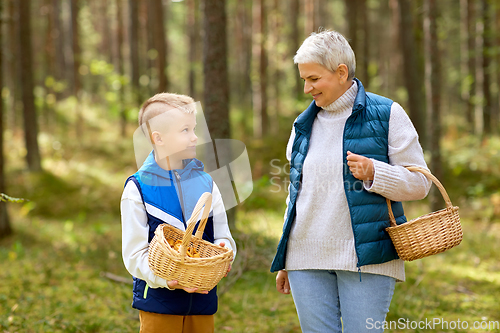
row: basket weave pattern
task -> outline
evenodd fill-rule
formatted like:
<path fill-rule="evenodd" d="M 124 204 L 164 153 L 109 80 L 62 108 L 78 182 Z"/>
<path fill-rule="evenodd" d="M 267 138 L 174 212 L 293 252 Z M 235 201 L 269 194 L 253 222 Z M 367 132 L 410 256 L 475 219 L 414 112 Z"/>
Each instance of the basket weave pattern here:
<path fill-rule="evenodd" d="M 390 200 L 386 199 L 389 210 L 389 214 L 391 226 L 386 229 L 390 236 L 400 258 L 405 261 L 410 261 L 422 258 L 443 252 L 460 244 L 463 235 L 457 206 L 453 206 L 445 189 L 438 179 L 426 170 L 418 167 L 407 167 L 407 170 L 421 172 L 437 186 L 444 199 L 446 204 L 446 208 L 435 212 L 424 215 L 397 226 L 391 207 Z"/>
<path fill-rule="evenodd" d="M 192 215 L 187 223 L 188 227 L 184 232 L 166 223 L 159 225 L 155 231 L 155 235 L 149 246 L 149 255 L 148 260 L 149 266 L 155 275 L 163 278 L 168 281 L 177 280 L 180 286 L 187 288 L 198 288 L 198 291 L 207 291 L 213 289 L 226 274 L 233 259 L 233 251 L 211 243 L 202 239 L 203 232 L 207 221 L 210 210 L 212 197 L 210 193 L 206 192 L 200 198 L 193 211 Z M 174 250 L 168 243 L 166 239 L 181 240 L 182 244 L 179 251 Z M 186 253 L 189 247 L 193 247 L 200 255 L 200 258 L 196 258 L 188 257 Z M 195 235 L 192 234 L 203 206 L 204 208 L 200 224 Z"/>

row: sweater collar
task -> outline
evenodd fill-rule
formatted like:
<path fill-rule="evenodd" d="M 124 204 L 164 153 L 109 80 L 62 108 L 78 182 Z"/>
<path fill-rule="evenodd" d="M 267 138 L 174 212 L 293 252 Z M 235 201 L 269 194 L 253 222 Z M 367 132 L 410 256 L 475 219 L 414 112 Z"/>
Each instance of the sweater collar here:
<path fill-rule="evenodd" d="M 299 115 L 294 123 L 295 129 L 303 134 L 305 134 L 310 131 L 315 118 L 317 114 L 322 108 L 316 105 L 315 101 L 313 101 L 306 110 Z M 366 100 L 366 93 L 364 88 L 361 82 L 356 78 L 352 79 L 356 82 L 357 86 L 357 93 L 354 101 L 352 114 L 357 113 L 365 108 Z"/>
<path fill-rule="evenodd" d="M 361 82 L 356 78 L 352 79 L 357 83 L 358 89 L 358 91 L 356 97 L 354 101 L 353 109 L 353 113 L 357 113 L 365 108 L 366 104 L 366 93 L 364 87 Z"/>
<path fill-rule="evenodd" d="M 345 93 L 332 103 L 322 108 L 328 112 L 333 112 L 335 113 L 345 111 L 351 111 L 357 94 L 358 88 L 357 81 L 353 80 L 352 84 Z"/>

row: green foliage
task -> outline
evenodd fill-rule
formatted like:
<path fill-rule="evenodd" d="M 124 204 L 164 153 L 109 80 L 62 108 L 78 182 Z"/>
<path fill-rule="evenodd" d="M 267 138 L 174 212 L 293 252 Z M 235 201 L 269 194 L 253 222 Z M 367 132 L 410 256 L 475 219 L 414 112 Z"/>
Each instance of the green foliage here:
<path fill-rule="evenodd" d="M 487 197 L 497 192 L 500 187 L 500 170 L 497 165 L 500 165 L 500 137 L 496 136 L 492 136 L 483 140 L 471 135 L 467 135 L 453 140 L 444 140 L 443 149 L 443 161 L 445 161 L 445 170 L 447 170 L 444 180 L 446 188 L 457 197 L 470 198 L 476 198 Z"/>

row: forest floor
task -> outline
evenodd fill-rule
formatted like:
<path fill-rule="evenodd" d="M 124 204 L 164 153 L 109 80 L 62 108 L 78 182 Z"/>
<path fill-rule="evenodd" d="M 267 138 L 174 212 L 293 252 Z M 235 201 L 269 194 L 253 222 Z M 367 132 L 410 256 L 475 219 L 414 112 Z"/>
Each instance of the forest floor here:
<path fill-rule="evenodd" d="M 104 132 L 88 125 L 85 142 L 75 137 L 57 141 L 58 133 L 40 135 L 44 172 L 33 174 L 24 171 L 22 139 L 12 134 L 11 141 L 20 143 L 9 147 L 8 195 L 30 199 L 23 204 L 8 204 L 14 234 L 0 241 L 0 332 L 139 332 L 138 312 L 131 308 L 131 278 L 125 269 L 121 257 L 121 232 L 119 204 L 123 183 L 127 176 L 136 171 L 131 157 L 132 140 L 117 140 L 118 135 L 112 131 Z M 386 323 L 386 332 L 500 332 L 500 260 L 500 222 L 481 218 L 481 212 L 464 202 L 460 203 L 464 237 L 461 245 L 445 253 L 406 264 L 406 282 L 397 284 Z M 253 196 L 239 208 L 233 233 L 238 246 L 238 254 L 231 273 L 219 285 L 219 310 L 216 316 L 216 332 L 301 332 L 292 297 L 279 294 L 275 289 L 275 275 L 268 271 L 281 232 L 285 193 L 271 194 L 269 180 L 256 180 Z M 424 202 L 405 205 L 410 218 L 426 213 L 427 206 Z M 277 196 L 277 201 L 257 205 L 260 196 Z M 123 277 L 125 281 L 119 282 L 109 276 Z"/>

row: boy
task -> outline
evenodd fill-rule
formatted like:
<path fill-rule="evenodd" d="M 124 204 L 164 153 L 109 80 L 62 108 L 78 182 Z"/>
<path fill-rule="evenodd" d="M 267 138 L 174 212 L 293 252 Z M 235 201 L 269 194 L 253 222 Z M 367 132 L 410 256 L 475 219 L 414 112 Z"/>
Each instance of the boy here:
<path fill-rule="evenodd" d="M 168 223 L 182 230 L 186 230 L 186 224 L 197 201 L 203 192 L 211 192 L 213 196 L 211 213 L 204 232 L 203 239 L 230 248 L 236 255 L 236 246 L 230 232 L 224 207 L 219 189 L 210 176 L 203 171 L 203 164 L 195 158 L 197 138 L 195 133 L 196 121 L 196 111 L 194 99 L 187 96 L 167 93 L 161 93 L 152 97 L 145 102 L 139 113 L 139 124 L 145 134 L 151 141 L 153 149 L 138 172 L 127 179 L 121 201 L 122 231 L 122 252 L 124 263 L 134 280 L 132 306 L 140 311 L 141 333 L 172 332 L 186 333 L 191 332 L 202 333 L 214 332 L 214 314 L 217 310 L 217 299 L 216 288 L 210 291 L 201 292 L 180 286 L 177 281 L 167 281 L 154 275 L 148 265 L 148 246 L 154 236 L 155 228 L 162 223 Z"/>

